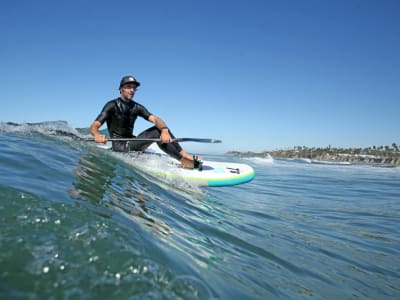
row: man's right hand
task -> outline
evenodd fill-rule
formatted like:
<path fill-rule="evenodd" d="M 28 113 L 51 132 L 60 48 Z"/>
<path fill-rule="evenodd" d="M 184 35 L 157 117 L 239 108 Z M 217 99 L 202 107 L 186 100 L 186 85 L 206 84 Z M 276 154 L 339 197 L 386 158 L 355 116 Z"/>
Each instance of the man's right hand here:
<path fill-rule="evenodd" d="M 107 141 L 105 135 L 101 134 L 100 135 L 99 128 L 100 128 L 102 124 L 98 121 L 94 121 L 89 128 L 89 131 L 94 137 L 96 143 L 101 143 L 105 144 Z"/>
<path fill-rule="evenodd" d="M 105 144 L 107 142 L 106 137 L 105 135 L 99 134 L 95 136 L 95 142 L 97 143 L 101 143 Z"/>

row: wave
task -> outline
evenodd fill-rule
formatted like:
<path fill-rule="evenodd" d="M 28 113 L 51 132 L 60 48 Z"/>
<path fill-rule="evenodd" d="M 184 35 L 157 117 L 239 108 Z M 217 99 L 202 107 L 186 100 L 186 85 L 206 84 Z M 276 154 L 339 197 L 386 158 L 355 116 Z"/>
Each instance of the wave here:
<path fill-rule="evenodd" d="M 72 298 L 133 299 L 149 298 L 170 299 L 295 299 L 311 295 L 317 298 L 381 297 L 394 298 L 398 294 L 396 266 L 393 262 L 399 257 L 398 221 L 399 217 L 399 168 L 380 168 L 362 165 L 340 166 L 275 159 L 246 158 L 246 162 L 256 164 L 258 176 L 246 185 L 226 188 L 206 189 L 203 193 L 168 182 L 162 182 L 144 173 L 132 163 L 132 158 L 119 156 L 73 137 L 87 135 L 87 130 L 72 129 L 66 122 L 48 122 L 30 125 L 1 124 L 0 145 L 0 219 L 2 226 L 0 260 L 2 283 L 0 298 L 8 299 L 17 296 L 26 299 Z M 163 164 L 156 155 L 150 159 L 153 164 Z M 239 159 L 235 157 L 220 156 L 222 160 Z"/>
<path fill-rule="evenodd" d="M 242 158 L 253 163 L 261 165 L 269 165 L 274 164 L 275 161 L 273 157 L 269 154 L 266 155 L 268 156 L 262 157 L 257 157 L 259 156 L 251 157 L 246 157 Z"/>
<path fill-rule="evenodd" d="M 165 189 L 173 189 L 177 192 L 182 193 L 193 193 L 202 194 L 202 190 L 197 186 L 189 182 L 178 176 L 174 177 L 152 175 L 142 167 L 151 165 L 154 170 L 155 175 L 165 169 L 171 169 L 171 165 L 178 166 L 177 162 L 173 159 L 167 156 L 153 143 L 145 152 L 152 155 L 142 155 L 138 152 L 126 153 L 120 153 L 109 151 L 104 151 L 103 155 L 113 157 L 135 169 L 135 170 L 152 182 L 157 184 Z M 68 122 L 64 121 L 47 121 L 36 123 L 24 123 L 20 124 L 11 122 L 5 123 L 0 123 L 0 133 L 12 133 L 25 135 L 29 136 L 33 134 L 39 134 L 45 137 L 50 137 L 58 139 L 64 142 L 75 144 L 78 148 L 82 147 L 99 152 L 100 149 L 111 150 L 111 143 L 104 145 L 81 141 L 80 140 L 89 136 L 88 129 L 76 129 L 69 126 Z"/>
<path fill-rule="evenodd" d="M 305 158 L 303 159 L 299 159 L 302 160 L 305 162 L 313 164 L 331 165 L 352 165 L 352 163 L 350 162 L 340 162 L 328 161 L 318 160 Z"/>
<path fill-rule="evenodd" d="M 47 135 L 59 135 L 80 137 L 81 133 L 76 129 L 69 126 L 67 121 L 47 121 L 35 123 L 17 123 L 9 122 L 5 123 L 0 121 L 0 133 L 19 133 L 26 134 L 35 133 L 39 133 Z"/>

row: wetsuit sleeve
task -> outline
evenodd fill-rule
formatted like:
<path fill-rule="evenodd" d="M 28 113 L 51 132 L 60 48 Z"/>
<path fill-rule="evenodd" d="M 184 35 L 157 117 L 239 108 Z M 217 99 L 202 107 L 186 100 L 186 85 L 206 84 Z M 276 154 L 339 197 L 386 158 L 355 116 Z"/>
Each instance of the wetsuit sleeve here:
<path fill-rule="evenodd" d="M 110 102 L 106 103 L 99 115 L 97 116 L 96 121 L 100 122 L 102 124 L 111 116 L 115 109 L 115 105 L 114 101 L 108 101 Z"/>
<path fill-rule="evenodd" d="M 137 109 L 138 115 L 145 119 L 145 120 L 149 120 L 148 119 L 152 114 L 142 105 L 138 103 L 137 104 Z"/>

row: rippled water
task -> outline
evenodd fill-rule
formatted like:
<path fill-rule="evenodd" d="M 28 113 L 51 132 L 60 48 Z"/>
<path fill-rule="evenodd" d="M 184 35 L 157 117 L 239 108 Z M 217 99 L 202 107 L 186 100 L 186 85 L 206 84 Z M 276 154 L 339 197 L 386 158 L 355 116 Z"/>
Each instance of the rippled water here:
<path fill-rule="evenodd" d="M 0 134 L 0 221 L 1 225 L 0 248 L 0 299 L 317 299 L 398 299 L 400 295 L 400 236 L 398 228 L 400 217 L 400 169 L 361 165 L 328 165 L 269 159 L 240 159 L 235 157 L 203 155 L 207 159 L 245 162 L 253 166 L 257 175 L 251 183 L 235 187 L 198 189 L 182 183 L 160 182 L 141 173 L 128 163 L 95 147 L 71 140 L 63 140 L 43 134 L 28 132 L 17 133 L 4 130 Z"/>

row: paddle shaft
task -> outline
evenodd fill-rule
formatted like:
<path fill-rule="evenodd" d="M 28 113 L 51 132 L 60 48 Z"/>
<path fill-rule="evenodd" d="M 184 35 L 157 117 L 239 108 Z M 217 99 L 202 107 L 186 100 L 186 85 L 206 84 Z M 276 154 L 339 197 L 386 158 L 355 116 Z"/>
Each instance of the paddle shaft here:
<path fill-rule="evenodd" d="M 189 142 L 210 143 L 220 143 L 223 141 L 219 140 L 206 138 L 176 138 L 171 141 L 172 142 Z M 161 138 L 107 138 L 106 141 L 140 141 L 157 142 L 161 142 Z M 88 141 L 95 141 L 95 139 L 93 138 L 83 138 L 83 140 Z"/>

